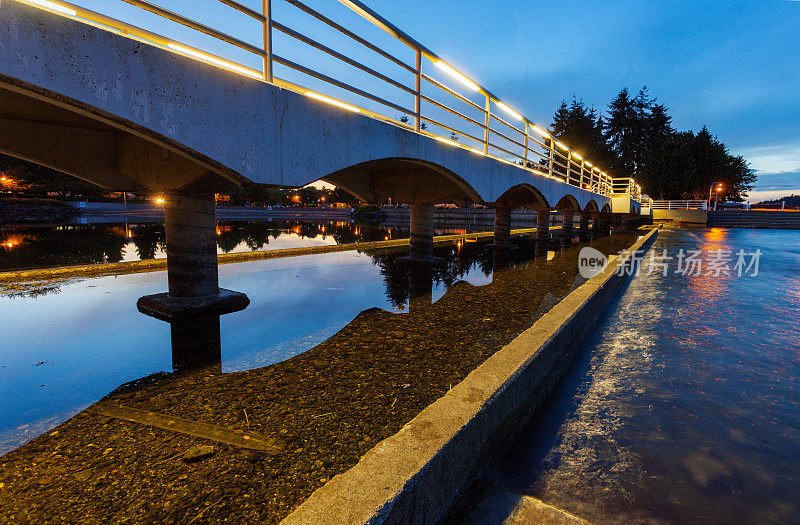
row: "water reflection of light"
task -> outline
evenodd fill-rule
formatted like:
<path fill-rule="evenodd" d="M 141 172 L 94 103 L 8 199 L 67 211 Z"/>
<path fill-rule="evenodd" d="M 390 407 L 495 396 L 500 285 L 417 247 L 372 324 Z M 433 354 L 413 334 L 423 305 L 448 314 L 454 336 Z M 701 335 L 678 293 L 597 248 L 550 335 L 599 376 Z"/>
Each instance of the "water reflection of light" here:
<path fill-rule="evenodd" d="M 711 227 L 706 233 L 705 238 L 710 241 L 719 241 L 725 238 L 727 233 L 726 229 L 715 227 Z"/>
<path fill-rule="evenodd" d="M 800 301 L 800 279 L 796 278 L 790 279 L 787 283 L 787 295 L 794 298 L 796 301 Z"/>
<path fill-rule="evenodd" d="M 12 249 L 16 247 L 20 246 L 25 238 L 30 236 L 16 236 L 16 235 L 7 238 L 0 242 L 0 245 L 7 249 Z"/>
<path fill-rule="evenodd" d="M 713 275 L 704 268 L 698 274 L 689 276 L 690 287 L 694 290 L 693 298 L 700 302 L 712 302 L 722 296 L 729 286 L 732 275 Z M 729 242 L 729 231 L 722 228 L 710 228 L 703 237 L 699 248 L 704 265 L 720 250 L 733 254 L 733 250 Z M 734 271 L 731 266 L 731 273 Z"/>

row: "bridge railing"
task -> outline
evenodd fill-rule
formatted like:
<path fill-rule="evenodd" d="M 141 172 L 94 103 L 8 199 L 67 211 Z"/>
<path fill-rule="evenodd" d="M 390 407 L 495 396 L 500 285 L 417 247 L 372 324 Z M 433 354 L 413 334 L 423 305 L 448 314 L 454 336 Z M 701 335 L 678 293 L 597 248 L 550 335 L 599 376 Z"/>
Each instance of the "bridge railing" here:
<path fill-rule="evenodd" d="M 633 178 L 614 178 L 612 181 L 612 196 L 626 196 L 636 201 L 641 201 L 641 188 Z"/>
<path fill-rule="evenodd" d="M 652 203 L 652 208 L 655 209 L 677 210 L 681 209 L 688 210 L 708 210 L 708 201 L 704 200 L 654 200 Z"/>
<path fill-rule="evenodd" d="M 17 0 L 84 22 L 244 75 L 282 86 L 322 102 L 413 130 L 448 145 L 519 167 L 533 174 L 552 178 L 601 195 L 610 196 L 618 191 L 616 179 L 524 116 L 517 112 L 486 88 L 473 81 L 434 52 L 405 33 L 358 0 L 338 0 L 351 18 L 341 23 L 309 5 L 313 0 L 260 0 L 258 9 L 245 5 L 246 0 L 216 0 L 221 4 L 242 14 L 260 27 L 258 42 L 235 36 L 145 0 L 120 0 L 230 46 L 260 61 L 260 67 L 249 66 L 246 59 L 230 59 L 63 0 Z M 632 179 L 626 179 L 625 193 L 638 200 L 641 191 Z M 314 24 L 323 28 L 316 33 L 326 36 L 325 41 L 300 32 L 300 27 L 307 32 Z M 333 62 L 328 73 L 321 71 L 320 54 Z M 372 32 L 357 28 L 354 18 L 366 21 Z M 335 49 L 342 37 L 350 43 L 346 51 Z M 348 81 L 354 72 L 369 78 L 358 82 Z M 388 45 L 376 43 L 379 34 L 390 36 Z M 280 4 L 283 23 L 274 4 Z M 318 53 L 312 60 L 308 52 Z M 397 48 L 398 41 L 407 53 Z M 370 64 L 377 58 L 379 65 Z"/>

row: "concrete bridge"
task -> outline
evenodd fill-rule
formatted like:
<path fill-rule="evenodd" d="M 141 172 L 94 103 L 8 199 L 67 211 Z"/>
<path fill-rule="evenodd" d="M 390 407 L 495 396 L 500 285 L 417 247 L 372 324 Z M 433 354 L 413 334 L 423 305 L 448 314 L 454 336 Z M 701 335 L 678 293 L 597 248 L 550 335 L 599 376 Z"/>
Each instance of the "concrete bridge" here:
<path fill-rule="evenodd" d="M 220 0 L 260 22 L 264 28 L 264 46 L 259 48 L 142 0 L 125 1 L 263 57 L 264 68 L 259 71 L 61 0 L 4 1 L 0 6 L 0 151 L 59 170 L 115 191 L 145 191 L 163 195 L 166 219 L 169 293 L 140 299 L 141 311 L 166 319 L 198 312 L 222 313 L 246 307 L 246 296 L 218 288 L 215 242 L 214 195 L 248 183 L 297 188 L 320 179 L 341 187 L 366 202 L 405 202 L 411 204 L 411 263 L 431 263 L 433 204 L 446 202 L 483 204 L 495 209 L 495 248 L 508 249 L 511 209 L 526 208 L 539 211 L 540 242 L 549 242 L 548 217 L 552 211 L 564 215 L 563 243 L 573 242 L 573 214 L 581 214 L 581 231 L 604 229 L 611 211 L 628 215 L 639 211 L 638 188 L 633 181 L 614 179 L 447 64 L 430 51 L 359 2 L 342 0 L 345 5 L 416 51 L 416 64 L 404 66 L 414 74 L 414 87 L 404 87 L 415 99 L 413 110 L 334 79 L 271 52 L 271 33 L 278 29 L 380 79 L 399 85 L 391 78 L 272 20 L 269 12 L 256 12 L 232 0 Z M 277 62 L 388 107 L 385 115 L 275 77 L 271 69 Z M 423 58 L 486 100 L 484 107 L 422 71 Z M 470 109 L 483 111 L 480 120 L 431 98 L 422 88 L 424 82 L 446 91 Z M 388 53 L 297 0 L 287 0 L 375 52 L 398 61 Z M 424 103 L 468 126 L 471 131 L 422 108 Z M 492 109 L 496 105 L 520 124 L 511 124 Z M 393 111 L 411 114 L 411 121 L 386 116 Z M 450 139 L 431 130 L 453 132 Z"/>

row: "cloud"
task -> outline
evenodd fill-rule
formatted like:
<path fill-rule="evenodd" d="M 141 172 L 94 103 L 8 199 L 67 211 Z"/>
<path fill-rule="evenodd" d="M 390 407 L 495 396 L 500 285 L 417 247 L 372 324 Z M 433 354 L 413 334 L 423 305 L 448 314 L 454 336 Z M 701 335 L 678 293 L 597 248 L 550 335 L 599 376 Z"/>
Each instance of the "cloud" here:
<path fill-rule="evenodd" d="M 768 200 L 773 200 L 788 196 L 793 194 L 798 196 L 800 193 L 800 188 L 793 188 L 795 189 L 783 190 L 760 190 L 752 191 L 747 194 L 746 200 L 753 202 L 758 202 Z"/>
<path fill-rule="evenodd" d="M 779 174 L 796 172 L 800 172 L 800 143 L 789 143 L 784 144 L 761 146 L 743 149 L 738 152 L 750 163 L 751 167 L 761 174 Z"/>

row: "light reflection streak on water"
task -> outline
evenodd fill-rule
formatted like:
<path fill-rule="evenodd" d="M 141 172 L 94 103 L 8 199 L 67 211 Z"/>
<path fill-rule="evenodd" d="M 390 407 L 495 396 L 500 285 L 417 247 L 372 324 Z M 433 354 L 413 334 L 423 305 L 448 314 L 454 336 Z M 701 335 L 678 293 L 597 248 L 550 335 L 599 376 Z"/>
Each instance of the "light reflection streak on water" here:
<path fill-rule="evenodd" d="M 579 403 L 574 409 L 573 416 L 559 429 L 556 438 L 557 445 L 544 456 L 542 463 L 556 467 L 546 472 L 536 483 L 536 492 L 547 493 L 559 492 L 560 487 L 570 486 L 570 493 L 577 494 L 597 487 L 600 480 L 603 492 L 625 494 L 625 482 L 617 477 L 619 473 L 641 470 L 636 453 L 617 434 L 625 419 L 635 416 L 636 406 L 615 401 L 626 395 L 649 390 L 648 371 L 653 367 L 656 339 L 652 332 L 653 326 L 661 321 L 663 314 L 657 299 L 658 290 L 635 285 L 630 291 L 640 295 L 642 303 L 625 306 L 618 314 L 628 323 L 609 335 L 591 361 L 588 369 L 592 380 L 581 390 Z"/>
<path fill-rule="evenodd" d="M 672 256 L 680 249 L 701 249 L 705 259 L 718 248 L 747 251 L 763 250 L 759 277 L 712 277 L 641 275 L 634 279 L 614 310 L 607 313 L 589 339 L 574 368 L 503 459 L 487 468 L 487 477 L 517 493 L 529 494 L 596 523 L 674 523 L 697 522 L 724 523 L 800 523 L 800 342 L 800 244 L 795 230 L 665 230 L 652 249 L 668 248 Z"/>

